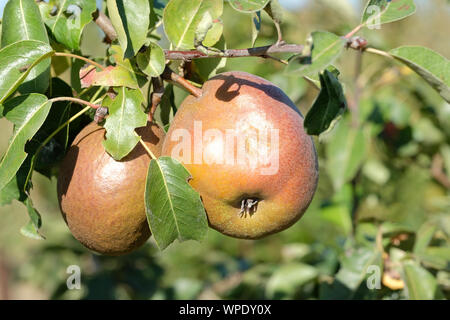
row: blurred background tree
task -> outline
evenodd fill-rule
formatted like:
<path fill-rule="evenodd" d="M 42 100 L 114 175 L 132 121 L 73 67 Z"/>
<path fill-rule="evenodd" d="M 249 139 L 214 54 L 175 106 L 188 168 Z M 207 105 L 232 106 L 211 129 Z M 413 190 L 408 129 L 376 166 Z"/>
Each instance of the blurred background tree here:
<path fill-rule="evenodd" d="M 45 221 L 42 231 L 47 239 L 41 242 L 22 237 L 18 230 L 28 221 L 25 207 L 17 202 L 0 207 L 0 299 L 215 299 L 437 299 L 450 298 L 450 105 L 408 68 L 385 60 L 378 56 L 364 55 L 360 72 L 355 70 L 358 52 L 350 51 L 335 63 L 340 71 L 350 109 L 334 129 L 319 140 L 315 140 L 320 159 L 320 178 L 318 191 L 310 207 L 301 220 L 286 231 L 255 241 L 232 239 L 210 229 L 205 242 L 174 243 L 164 252 L 158 251 L 152 240 L 136 252 L 123 257 L 104 257 L 89 252 L 72 237 L 60 214 L 56 194 L 56 180 L 35 173 L 32 196 Z M 450 53 L 448 37 L 450 6 L 446 0 L 416 0 L 417 14 L 399 22 L 384 25 L 378 30 L 364 30 L 361 34 L 372 46 L 388 50 L 405 44 L 426 46 L 448 57 Z M 329 0 L 311 1 L 281 0 L 286 18 L 282 26 L 285 41 L 289 43 L 303 43 L 311 31 L 324 30 L 344 35 L 357 24 L 365 1 Z M 280 86 L 305 115 L 317 95 L 317 91 L 301 78 L 285 76 L 283 66 L 275 61 L 252 57 L 228 60 L 223 70 L 242 70 L 266 78 Z M 225 38 L 230 49 L 251 47 L 251 20 L 249 15 L 238 13 L 226 5 L 223 17 Z M 104 57 L 107 46 L 101 43 L 103 35 L 93 22 L 84 30 L 81 53 L 95 57 Z M 272 44 L 277 35 L 273 24 L 264 11 L 260 33 L 255 46 Z M 82 290 L 66 290 L 67 268 L 77 264 L 82 270 Z M 0 154 L 5 150 L 12 131 L 12 124 L 0 118 Z M 178 106 L 186 94 L 176 88 L 175 99 Z M 59 76 L 70 83 L 70 73 L 64 72 Z M 0 17 L 6 0 L 0 0 Z M 99 8 L 105 8 L 103 1 L 96 1 Z M 377 275 L 381 276 L 381 285 L 377 286 Z"/>

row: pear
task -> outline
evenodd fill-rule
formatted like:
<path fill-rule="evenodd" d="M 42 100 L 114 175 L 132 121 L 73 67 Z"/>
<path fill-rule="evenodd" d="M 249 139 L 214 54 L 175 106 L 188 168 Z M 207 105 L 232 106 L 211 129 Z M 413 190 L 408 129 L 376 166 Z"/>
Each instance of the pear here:
<path fill-rule="evenodd" d="M 210 226 L 223 234 L 238 238 L 257 239 L 284 230 L 299 220 L 311 202 L 317 186 L 318 178 L 318 164 L 316 151 L 312 138 L 305 133 L 302 115 L 295 105 L 281 89 L 267 80 L 245 72 L 228 72 L 217 75 L 205 82 L 200 97 L 189 96 L 185 99 L 176 114 L 163 144 L 162 154 L 180 160 L 192 175 L 189 182 L 196 191 L 200 193 L 207 215 Z"/>
<path fill-rule="evenodd" d="M 144 202 L 144 195 L 147 171 L 151 158 L 139 143 L 125 158 L 119 161 L 114 160 L 105 150 L 102 143 L 105 133 L 105 129 L 93 122 L 85 127 L 77 136 L 68 151 L 61 165 L 57 184 L 58 198 L 62 214 L 73 236 L 85 246 L 93 251 L 107 255 L 120 255 L 128 253 L 144 244 L 151 234 L 147 223 Z M 156 156 L 160 155 L 165 132 L 155 124 L 148 122 L 146 127 L 135 129 L 148 147 Z"/>

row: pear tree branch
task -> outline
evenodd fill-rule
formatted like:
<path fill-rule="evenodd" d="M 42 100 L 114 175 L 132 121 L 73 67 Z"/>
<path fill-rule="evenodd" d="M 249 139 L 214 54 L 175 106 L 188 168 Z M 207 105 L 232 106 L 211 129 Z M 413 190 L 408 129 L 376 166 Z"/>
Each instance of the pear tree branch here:
<path fill-rule="evenodd" d="M 216 52 L 211 52 L 206 54 L 197 50 L 189 50 L 185 51 L 177 50 L 164 50 L 165 55 L 167 60 L 188 60 L 206 58 L 229 58 L 248 57 L 255 56 L 253 57 L 270 58 L 270 54 L 281 53 L 295 53 L 299 54 L 303 52 L 304 46 L 296 44 L 288 44 L 281 42 L 270 45 L 258 47 L 241 49 L 227 49 L 222 51 Z"/>

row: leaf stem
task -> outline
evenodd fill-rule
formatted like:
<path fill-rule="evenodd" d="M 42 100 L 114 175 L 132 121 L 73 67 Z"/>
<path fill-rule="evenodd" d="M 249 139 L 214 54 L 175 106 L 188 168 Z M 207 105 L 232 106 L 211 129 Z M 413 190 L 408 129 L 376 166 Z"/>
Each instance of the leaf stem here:
<path fill-rule="evenodd" d="M 62 124 L 43 141 L 39 146 L 32 158 L 30 168 L 27 175 L 24 185 L 24 191 L 26 192 L 28 184 L 31 178 L 32 173 L 34 169 L 36 162 L 38 156 L 43 147 L 49 143 L 53 137 L 69 124 L 79 117 L 91 108 L 90 106 L 87 106 L 79 112 Z M 55 101 L 54 99 L 51 100 Z"/>
<path fill-rule="evenodd" d="M 379 55 L 393 59 L 393 56 L 391 55 L 387 52 L 373 48 L 367 48 L 363 51 Z"/>
<path fill-rule="evenodd" d="M 69 53 L 61 52 L 55 52 L 54 55 L 57 56 L 62 56 L 69 57 L 77 59 L 82 60 L 104 71 L 105 67 L 90 59 L 79 55 Z"/>
<path fill-rule="evenodd" d="M 344 36 L 345 39 L 349 39 L 350 38 L 358 32 L 365 24 L 360 24 Z"/>
<path fill-rule="evenodd" d="M 139 136 L 139 141 L 140 143 L 146 151 L 150 156 L 152 159 L 157 160 L 157 158 L 148 147 L 139 135 L 136 133 L 134 133 L 138 136 Z"/>
<path fill-rule="evenodd" d="M 79 104 L 89 106 L 89 107 L 94 109 L 98 109 L 100 106 L 84 100 L 78 98 L 70 97 L 57 97 L 49 100 L 50 102 L 65 101 L 70 101 Z"/>

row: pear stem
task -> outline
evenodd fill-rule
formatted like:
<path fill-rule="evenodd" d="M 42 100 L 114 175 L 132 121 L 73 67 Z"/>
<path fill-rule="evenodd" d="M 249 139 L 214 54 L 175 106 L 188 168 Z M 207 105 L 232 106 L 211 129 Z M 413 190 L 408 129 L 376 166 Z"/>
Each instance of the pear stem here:
<path fill-rule="evenodd" d="M 202 96 L 202 89 L 196 87 L 190 83 L 184 78 L 179 75 L 166 66 L 166 67 L 162 75 L 161 75 L 164 80 L 172 82 L 179 85 L 180 86 L 184 89 L 188 91 L 193 96 L 198 98 L 198 97 Z"/>

